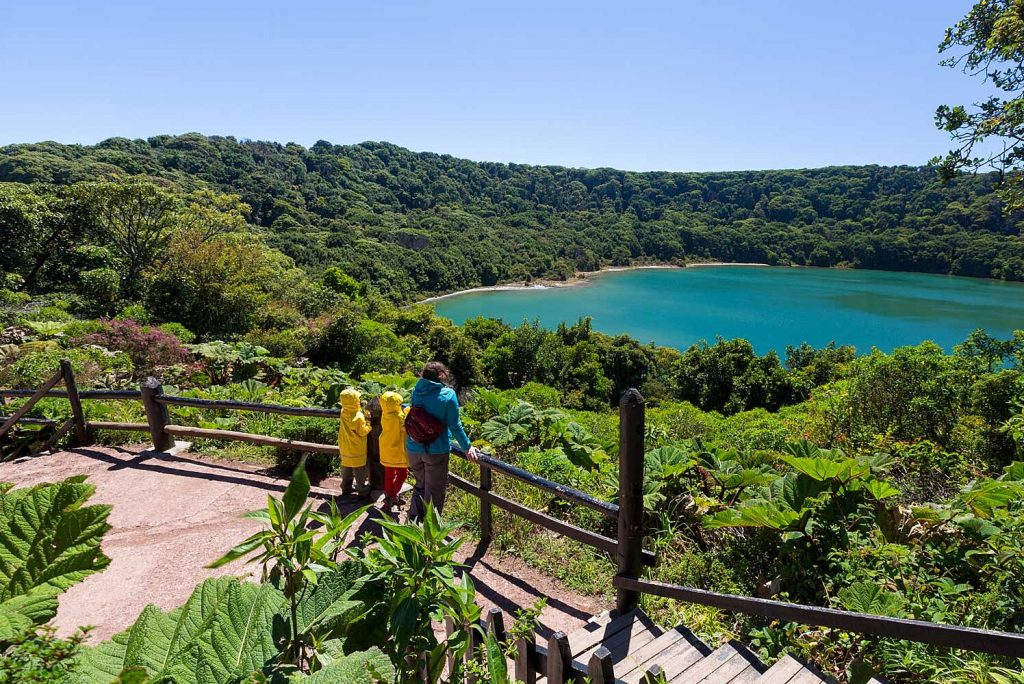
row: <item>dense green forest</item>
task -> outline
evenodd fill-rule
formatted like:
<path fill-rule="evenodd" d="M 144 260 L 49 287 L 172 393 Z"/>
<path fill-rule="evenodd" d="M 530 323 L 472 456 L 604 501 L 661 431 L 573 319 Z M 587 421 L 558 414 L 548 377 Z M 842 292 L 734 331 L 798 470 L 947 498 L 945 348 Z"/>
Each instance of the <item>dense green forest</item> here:
<path fill-rule="evenodd" d="M 917 271 L 1024 280 L 1024 247 L 1018 238 L 1017 217 L 1004 215 L 994 191 L 996 175 L 962 176 L 945 185 L 932 169 L 904 167 L 834 167 L 810 170 L 715 173 L 650 173 L 476 162 L 430 153 L 417 153 L 383 142 L 338 147 L 322 141 L 310 147 L 188 134 L 137 140 L 114 138 L 92 146 L 41 143 L 0 147 L 0 181 L 34 185 L 38 194 L 63 196 L 76 183 L 110 179 L 114 175 L 146 175 L 173 183 L 182 193 L 207 188 L 239 196 L 249 208 L 245 217 L 266 236 L 267 242 L 315 273 L 332 264 L 389 296 L 400 298 L 510 280 L 571 277 L 575 272 L 645 260 L 672 262 L 704 259 Z"/>
<path fill-rule="evenodd" d="M 67 357 L 82 388 L 135 388 L 149 374 L 183 395 L 334 408 L 343 387 L 358 386 L 368 398 L 388 388 L 407 393 L 422 362 L 437 358 L 450 366 L 465 406 L 466 427 L 477 443 L 512 463 L 610 500 L 617 494 L 615 403 L 626 387 L 639 387 L 648 401 L 645 533 L 661 560 L 654 577 L 691 586 L 868 612 L 1012 631 L 1024 629 L 1021 534 L 1024 527 L 1024 331 L 998 340 L 978 330 L 949 354 L 930 342 L 885 352 L 793 344 L 784 355 L 757 355 L 746 340 L 718 340 L 679 350 L 597 333 L 586 318 L 548 330 L 535 323 L 477 318 L 458 326 L 410 300 L 424 293 L 513 278 L 570 277 L 575 270 L 641 260 L 723 259 L 881 267 L 1024 278 L 1024 259 L 1014 217 L 1003 215 L 989 176 L 966 176 L 944 186 L 929 170 L 875 167 L 722 174 L 641 174 L 473 163 L 376 144 L 303 148 L 189 135 L 76 147 L 49 143 L 3 148 L 0 166 L 0 387 L 37 388 Z M 649 598 L 644 607 L 668 625 L 683 622 L 708 639 L 743 638 L 771 660 L 784 652 L 803 654 L 850 682 L 864 682 L 868 671 L 884 671 L 894 682 L 1021 682 L 1012 660 L 770 622 Z M 494 546 L 542 568 L 580 591 L 606 592 L 613 569 L 606 557 L 500 515 Z M 176 422 L 333 444 L 336 421 L 175 408 Z M 607 519 L 586 509 L 574 511 L 513 481 L 496 485 L 511 497 L 611 535 Z M 292 468 L 299 453 L 200 440 L 192 448 L 213 456 Z M 27 424 L 3 439 L 0 458 L 36 450 L 53 428 Z M 141 405 L 90 400 L 85 407 L 89 421 L 141 422 Z M 6 655 L 60 646 L 32 628 L 0 639 Z M 445 515 L 466 534 L 474 533 L 476 507 L 456 493 Z M 67 420 L 68 402 L 49 398 L 33 407 L 32 417 Z M 307 463 L 316 476 L 336 468 L 334 459 L 321 456 Z M 99 433 L 99 441 L 119 442 L 125 433 Z"/>

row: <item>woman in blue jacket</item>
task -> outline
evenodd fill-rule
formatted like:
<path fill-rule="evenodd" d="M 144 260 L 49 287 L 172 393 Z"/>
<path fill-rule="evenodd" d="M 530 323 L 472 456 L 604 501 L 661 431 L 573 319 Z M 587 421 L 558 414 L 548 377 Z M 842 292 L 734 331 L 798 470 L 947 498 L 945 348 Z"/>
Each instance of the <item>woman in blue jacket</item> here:
<path fill-rule="evenodd" d="M 450 372 L 441 362 L 432 361 L 425 365 L 412 393 L 410 405 L 420 407 L 447 427 L 437 439 L 425 445 L 406 437 L 406 446 L 410 470 L 416 478 L 408 518 L 413 521 L 421 520 L 429 501 L 440 514 L 444 506 L 448 477 L 451 443 L 454 439 L 472 462 L 478 461 L 477 450 L 472 445 L 461 423 L 456 392 L 445 384 L 450 381 Z"/>

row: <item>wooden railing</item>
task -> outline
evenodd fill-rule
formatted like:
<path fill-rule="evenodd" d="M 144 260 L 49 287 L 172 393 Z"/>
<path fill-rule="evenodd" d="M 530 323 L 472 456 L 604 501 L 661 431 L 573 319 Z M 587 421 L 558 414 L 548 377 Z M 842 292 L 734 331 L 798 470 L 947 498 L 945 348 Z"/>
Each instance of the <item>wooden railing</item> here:
<path fill-rule="evenodd" d="M 637 606 L 642 593 L 766 618 L 1005 656 L 1024 657 L 1024 634 L 975 629 L 945 624 L 895 618 L 708 591 L 642 579 L 643 568 L 654 564 L 654 554 L 643 549 L 643 476 L 645 406 L 641 394 L 632 388 L 625 393 L 620 403 L 619 500 L 617 504 L 598 499 L 578 490 L 539 476 L 484 453 L 479 460 L 480 478 L 477 484 L 452 474 L 451 484 L 480 500 L 480 529 L 483 542 L 492 539 L 492 507 L 498 507 L 542 527 L 612 555 L 618 567 L 612 583 L 617 592 L 616 609 L 622 614 Z M 95 429 L 148 432 L 156 451 L 166 451 L 174 446 L 176 437 L 237 441 L 317 453 L 337 454 L 337 446 L 234 431 L 191 427 L 172 423 L 169 407 L 187 407 L 217 410 L 237 410 L 334 419 L 340 415 L 337 409 L 299 407 L 228 400 L 209 400 L 164 394 L 160 381 L 149 377 L 138 390 L 96 390 L 77 392 L 70 364 L 63 360 L 60 370 L 38 390 L 0 390 L 0 397 L 29 398 L 10 416 L 0 416 L 0 438 L 17 422 L 56 425 L 56 421 L 25 417 L 42 396 L 66 398 L 71 402 L 73 416 L 58 427 L 43 449 L 51 448 L 74 427 L 76 443 L 86 444 Z M 610 538 L 532 509 L 492 491 L 492 473 L 500 473 L 570 502 L 594 510 L 617 520 L 617 539 Z M 565 634 L 555 633 L 546 646 L 526 642 L 518 646 L 517 673 L 547 676 L 549 684 L 580 680 L 608 670 L 600 660 L 585 665 L 564 659 Z M 147 423 L 85 422 L 80 400 L 117 400 L 142 401 L 147 417 Z M 377 457 L 376 437 L 379 433 L 379 407 L 371 403 L 369 411 L 374 429 L 368 438 L 368 456 L 372 463 Z M 63 379 L 66 391 L 53 389 Z"/>
<path fill-rule="evenodd" d="M 244 432 L 188 426 L 173 423 L 170 408 L 181 407 L 214 410 L 248 411 L 306 417 L 339 419 L 338 409 L 302 407 L 231 400 L 213 400 L 165 394 L 159 379 L 147 378 L 138 390 L 104 390 L 73 393 L 74 381 L 70 365 L 63 369 L 39 390 L 0 390 L 0 397 L 30 398 L 8 421 L 7 429 L 20 421 L 38 400 L 44 396 L 82 399 L 141 401 L 147 417 L 147 423 L 84 422 L 80 406 L 72 420 L 83 426 L 76 444 L 87 445 L 94 430 L 134 431 L 148 433 L 155 450 L 164 452 L 174 448 L 176 438 L 236 441 L 313 453 L 338 454 L 337 444 L 324 444 Z M 480 476 L 478 485 L 452 473 L 449 478 L 454 486 L 480 500 L 480 539 L 487 544 L 493 537 L 493 507 L 497 507 L 549 530 L 611 555 L 637 561 L 637 565 L 628 565 L 627 569 L 637 575 L 642 569 L 642 565 L 654 565 L 656 555 L 643 549 L 639 527 L 628 527 L 630 534 L 613 538 L 588 530 L 529 507 L 492 491 L 493 473 L 499 473 L 569 502 L 597 511 L 608 517 L 622 521 L 625 513 L 620 504 L 603 501 L 572 487 L 545 478 L 515 466 L 483 451 L 478 462 Z M 374 398 L 368 408 L 373 428 L 366 443 L 373 487 L 382 483 L 377 438 L 380 433 L 379 403 Z M 632 445 L 620 454 L 620 467 L 627 462 L 643 463 L 642 445 Z M 642 498 L 629 504 L 641 507 L 629 514 L 631 521 L 642 518 Z M 62 378 L 70 381 L 67 392 L 52 389 Z M 52 447 L 66 433 L 66 429 L 49 440 L 43 450 Z M 634 391 L 634 403 L 642 408 L 641 396 Z M 460 449 L 453 448 L 455 454 L 466 457 Z M 638 430 L 643 437 L 642 414 Z"/>

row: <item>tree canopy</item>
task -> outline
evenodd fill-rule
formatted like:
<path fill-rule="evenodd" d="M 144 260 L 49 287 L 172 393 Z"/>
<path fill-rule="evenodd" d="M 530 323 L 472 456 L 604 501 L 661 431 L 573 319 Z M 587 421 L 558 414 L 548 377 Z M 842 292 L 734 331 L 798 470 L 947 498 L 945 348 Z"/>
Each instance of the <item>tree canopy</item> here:
<path fill-rule="evenodd" d="M 674 262 L 712 260 L 904 270 L 1024 280 L 1024 247 L 1018 239 L 1017 215 L 1005 213 L 996 192 L 997 174 L 965 175 L 945 184 L 936 169 L 874 166 L 719 173 L 651 173 L 476 162 L 430 153 L 416 153 L 384 142 L 337 146 L 321 141 L 311 147 L 190 134 L 135 140 L 116 138 L 91 146 L 42 143 L 0 147 L 0 182 L 28 184 L 34 193 L 61 195 L 67 185 L 144 174 L 155 184 L 173 183 L 181 196 L 204 191 L 235 198 L 249 207 L 251 227 L 317 278 L 330 266 L 394 299 L 514 280 L 570 278 L 574 272 L 644 261 Z M 353 286 L 333 273 L 323 281 L 329 287 L 348 292 Z"/>

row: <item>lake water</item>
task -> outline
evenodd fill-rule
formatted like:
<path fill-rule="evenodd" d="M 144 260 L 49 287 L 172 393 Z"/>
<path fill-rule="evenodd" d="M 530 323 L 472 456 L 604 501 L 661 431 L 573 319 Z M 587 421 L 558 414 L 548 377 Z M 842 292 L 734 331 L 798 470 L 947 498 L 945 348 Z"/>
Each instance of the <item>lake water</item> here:
<path fill-rule="evenodd" d="M 885 351 L 930 339 L 949 351 L 977 327 L 1004 338 L 1015 329 L 1024 329 L 1024 284 L 926 274 L 806 268 L 713 266 L 681 269 L 644 269 L 591 275 L 587 285 L 466 293 L 435 301 L 436 312 L 459 323 L 478 315 L 499 318 L 512 325 L 537 318 L 546 328 L 590 315 L 594 329 L 611 335 L 626 333 L 640 340 L 683 349 L 700 340 L 714 341 L 716 336 L 748 338 L 760 354 L 773 349 L 784 355 L 785 346 L 806 341 L 817 348 L 831 341 L 855 345 L 859 352 L 867 352 L 874 346 Z"/>

